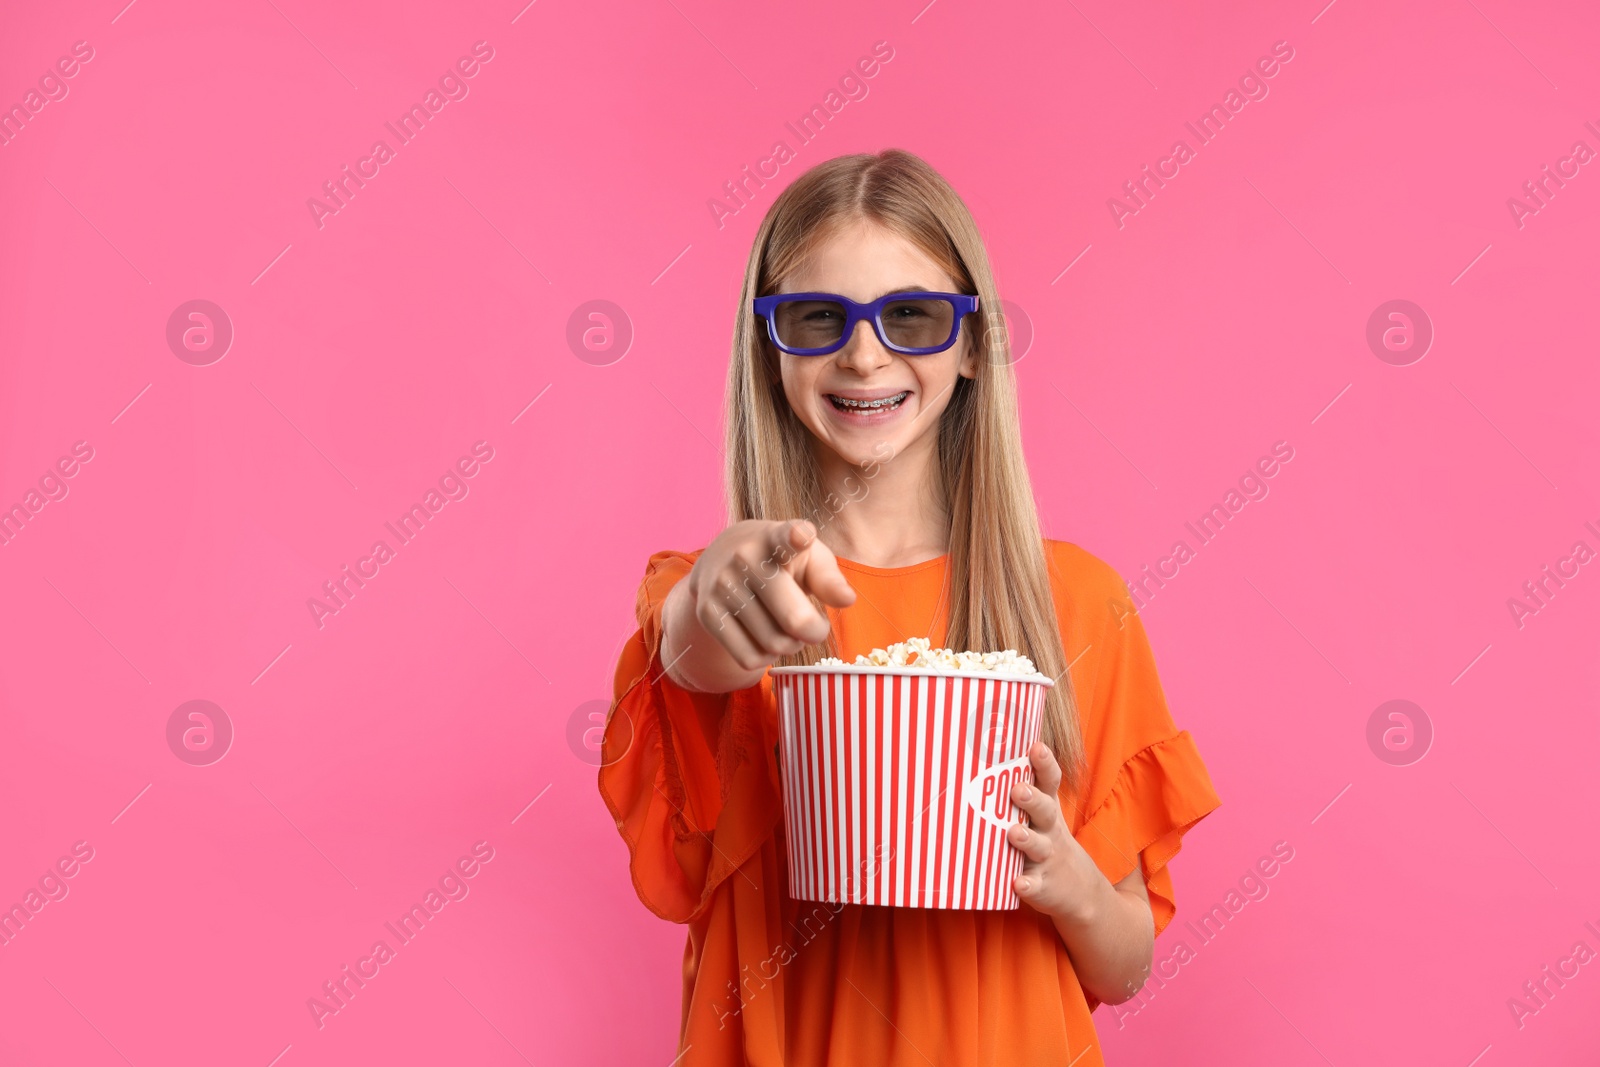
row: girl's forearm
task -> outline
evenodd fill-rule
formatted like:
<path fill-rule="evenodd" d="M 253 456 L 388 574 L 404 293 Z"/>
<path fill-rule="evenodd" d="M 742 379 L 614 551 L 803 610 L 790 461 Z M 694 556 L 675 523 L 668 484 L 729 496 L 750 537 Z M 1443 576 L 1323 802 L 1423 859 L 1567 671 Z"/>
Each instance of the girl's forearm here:
<path fill-rule="evenodd" d="M 1096 870 L 1090 895 L 1073 914 L 1052 914 L 1053 922 L 1067 949 L 1082 987 L 1102 1003 L 1118 1004 L 1132 997 L 1142 986 L 1149 972 L 1153 954 L 1154 929 L 1151 909 L 1143 888 L 1142 874 L 1138 869 L 1119 885 L 1114 885 Z"/>

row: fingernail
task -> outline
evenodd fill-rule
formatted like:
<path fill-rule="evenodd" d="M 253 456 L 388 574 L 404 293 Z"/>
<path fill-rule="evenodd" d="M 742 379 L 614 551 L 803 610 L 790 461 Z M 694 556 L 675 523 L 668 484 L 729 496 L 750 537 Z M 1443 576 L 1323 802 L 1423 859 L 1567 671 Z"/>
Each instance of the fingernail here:
<path fill-rule="evenodd" d="M 1022 798 L 1024 801 L 1031 799 L 1032 791 L 1030 786 L 1024 784 L 1023 789 Z"/>

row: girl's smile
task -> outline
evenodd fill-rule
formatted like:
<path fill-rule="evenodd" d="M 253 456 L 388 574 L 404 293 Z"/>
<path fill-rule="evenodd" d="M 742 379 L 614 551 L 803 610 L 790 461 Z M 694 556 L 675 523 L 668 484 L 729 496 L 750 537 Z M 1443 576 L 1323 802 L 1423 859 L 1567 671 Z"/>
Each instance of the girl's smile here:
<path fill-rule="evenodd" d="M 905 401 L 911 397 L 913 391 L 909 389 L 894 390 L 884 389 L 869 390 L 853 389 L 842 389 L 825 393 L 835 418 L 847 425 L 881 425 L 895 419 L 905 408 Z"/>

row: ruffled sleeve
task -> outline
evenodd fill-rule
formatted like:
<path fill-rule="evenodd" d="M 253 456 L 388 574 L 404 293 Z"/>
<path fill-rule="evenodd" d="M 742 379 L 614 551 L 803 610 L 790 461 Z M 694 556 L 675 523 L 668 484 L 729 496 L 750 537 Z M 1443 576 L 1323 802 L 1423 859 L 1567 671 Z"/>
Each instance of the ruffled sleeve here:
<path fill-rule="evenodd" d="M 1123 610 L 1114 606 L 1098 640 L 1101 645 L 1088 709 L 1081 707 L 1089 772 L 1075 837 L 1111 882 L 1119 882 L 1140 865 L 1145 880 L 1157 935 L 1171 922 L 1177 907 L 1167 863 L 1179 852 L 1184 834 L 1221 804 L 1191 734 L 1176 728 L 1169 711 L 1144 626 L 1129 602 Z"/>
<path fill-rule="evenodd" d="M 635 603 L 639 628 L 625 644 L 614 677 L 614 699 L 605 728 L 598 788 L 629 850 L 631 875 L 639 898 L 652 912 L 673 922 L 688 923 L 704 913 L 718 885 L 753 855 L 774 829 L 779 812 L 772 741 L 765 740 L 763 684 L 724 695 L 686 691 L 667 677 L 660 656 L 663 604 L 672 587 L 688 573 L 699 553 L 663 551 L 651 557 Z"/>

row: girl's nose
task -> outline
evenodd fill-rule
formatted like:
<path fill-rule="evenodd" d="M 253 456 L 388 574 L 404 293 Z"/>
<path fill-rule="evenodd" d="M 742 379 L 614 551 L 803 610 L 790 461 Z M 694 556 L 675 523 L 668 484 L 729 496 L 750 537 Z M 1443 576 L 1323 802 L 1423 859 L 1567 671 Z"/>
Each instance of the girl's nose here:
<path fill-rule="evenodd" d="M 855 370 L 864 376 L 892 362 L 892 354 L 881 344 L 870 321 L 862 320 L 856 324 L 855 333 L 837 355 L 836 360 L 840 366 Z"/>

